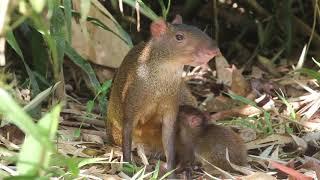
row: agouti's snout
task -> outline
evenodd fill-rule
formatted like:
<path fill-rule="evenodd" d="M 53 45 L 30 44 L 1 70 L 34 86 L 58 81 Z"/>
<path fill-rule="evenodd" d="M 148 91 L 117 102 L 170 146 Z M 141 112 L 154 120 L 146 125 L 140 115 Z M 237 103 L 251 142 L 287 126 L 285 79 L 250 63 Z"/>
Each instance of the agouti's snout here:
<path fill-rule="evenodd" d="M 221 54 L 220 49 L 216 47 L 212 47 L 208 48 L 206 47 L 202 47 L 204 48 L 199 48 L 198 53 L 197 51 L 195 58 L 194 56 L 194 60 L 195 64 L 193 65 L 199 65 L 209 62 L 207 61 L 215 57 L 216 56 L 222 55 Z"/>

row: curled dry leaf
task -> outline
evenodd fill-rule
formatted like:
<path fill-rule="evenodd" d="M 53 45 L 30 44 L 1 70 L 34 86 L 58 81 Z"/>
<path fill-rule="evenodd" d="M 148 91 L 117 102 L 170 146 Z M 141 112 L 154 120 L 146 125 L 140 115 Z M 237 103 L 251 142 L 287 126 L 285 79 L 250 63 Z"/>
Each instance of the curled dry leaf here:
<path fill-rule="evenodd" d="M 227 86 L 231 86 L 232 80 L 232 71 L 228 70 L 227 70 L 230 66 L 228 62 L 227 61 L 224 56 L 219 56 L 217 57 L 216 58 L 216 62 L 217 78 L 217 83 L 221 83 L 227 85 Z"/>

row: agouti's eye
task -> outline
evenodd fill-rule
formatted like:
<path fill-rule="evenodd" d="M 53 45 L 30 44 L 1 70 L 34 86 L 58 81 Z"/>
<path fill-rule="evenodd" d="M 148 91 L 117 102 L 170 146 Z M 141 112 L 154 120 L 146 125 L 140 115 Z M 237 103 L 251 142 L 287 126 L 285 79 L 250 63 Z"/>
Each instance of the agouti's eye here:
<path fill-rule="evenodd" d="M 182 41 L 184 39 L 184 35 L 182 34 L 176 34 L 176 40 L 178 41 Z"/>

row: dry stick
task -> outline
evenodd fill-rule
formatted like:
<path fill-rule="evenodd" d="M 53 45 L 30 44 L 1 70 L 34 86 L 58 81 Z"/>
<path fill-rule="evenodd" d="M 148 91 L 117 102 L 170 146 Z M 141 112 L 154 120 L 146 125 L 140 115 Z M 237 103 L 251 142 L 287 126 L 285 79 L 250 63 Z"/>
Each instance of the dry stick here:
<path fill-rule="evenodd" d="M 213 4 L 214 14 L 213 13 L 214 18 L 215 34 L 215 39 L 218 45 L 219 43 L 219 31 L 218 16 L 218 11 L 217 4 L 217 0 L 213 0 Z"/>
<path fill-rule="evenodd" d="M 301 20 L 295 16 L 293 16 L 293 22 L 297 28 L 297 30 L 300 34 L 304 35 L 305 34 L 310 34 L 312 33 L 312 29 L 306 24 Z M 256 10 L 256 12 L 264 16 L 270 16 L 271 14 L 262 7 L 255 1 L 257 0 L 247 0 L 249 1 L 244 1 L 246 2 L 252 7 Z M 313 43 L 318 47 L 320 47 L 320 37 L 318 33 L 316 32 L 314 32 L 313 37 Z"/>

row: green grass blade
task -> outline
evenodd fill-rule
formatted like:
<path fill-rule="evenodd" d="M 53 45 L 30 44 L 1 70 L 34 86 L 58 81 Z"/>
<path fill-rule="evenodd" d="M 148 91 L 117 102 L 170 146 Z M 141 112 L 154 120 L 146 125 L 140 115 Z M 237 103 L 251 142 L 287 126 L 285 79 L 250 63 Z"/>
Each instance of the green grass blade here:
<path fill-rule="evenodd" d="M 136 1 L 139 3 L 140 7 L 140 12 L 147 17 L 153 21 L 159 18 L 154 11 L 153 11 L 140 0 L 124 0 L 122 1 L 127 4 L 133 8 L 135 8 L 136 4 Z"/>
<path fill-rule="evenodd" d="M 72 31 L 71 23 L 72 13 L 71 0 L 63 0 L 64 10 L 65 19 L 67 31 L 67 40 L 70 44 L 71 43 L 72 37 L 71 33 Z"/>
<path fill-rule="evenodd" d="M 247 104 L 257 108 L 261 110 L 262 111 L 264 111 L 263 108 L 262 108 L 258 106 L 257 105 L 254 101 L 251 100 L 244 97 L 233 94 L 226 93 L 228 94 L 226 95 L 228 95 L 233 99 L 237 100 L 245 104 Z"/>
<path fill-rule="evenodd" d="M 65 29 L 65 24 L 64 15 L 61 9 L 61 7 L 60 9 L 57 3 L 53 9 L 53 15 L 50 21 L 51 22 L 50 26 L 51 38 L 55 41 L 57 53 L 57 59 L 58 63 L 53 66 L 59 66 L 54 68 L 57 69 L 58 69 L 60 73 L 60 69 L 62 68 L 62 64 L 64 59 L 65 39 L 65 32 L 64 27 Z"/>
<path fill-rule="evenodd" d="M 155 170 L 151 178 L 151 180 L 155 180 L 158 179 L 160 167 L 160 161 L 158 161 L 156 165 Z"/>
<path fill-rule="evenodd" d="M 316 71 L 310 69 L 304 68 L 300 68 L 302 69 L 299 69 L 295 72 L 300 72 L 309 76 L 315 79 L 319 82 L 320 82 L 320 73 Z"/>
<path fill-rule="evenodd" d="M 170 175 L 175 171 L 177 170 L 175 169 L 172 170 L 168 172 L 159 179 L 160 180 L 162 180 L 166 178 Z"/>

